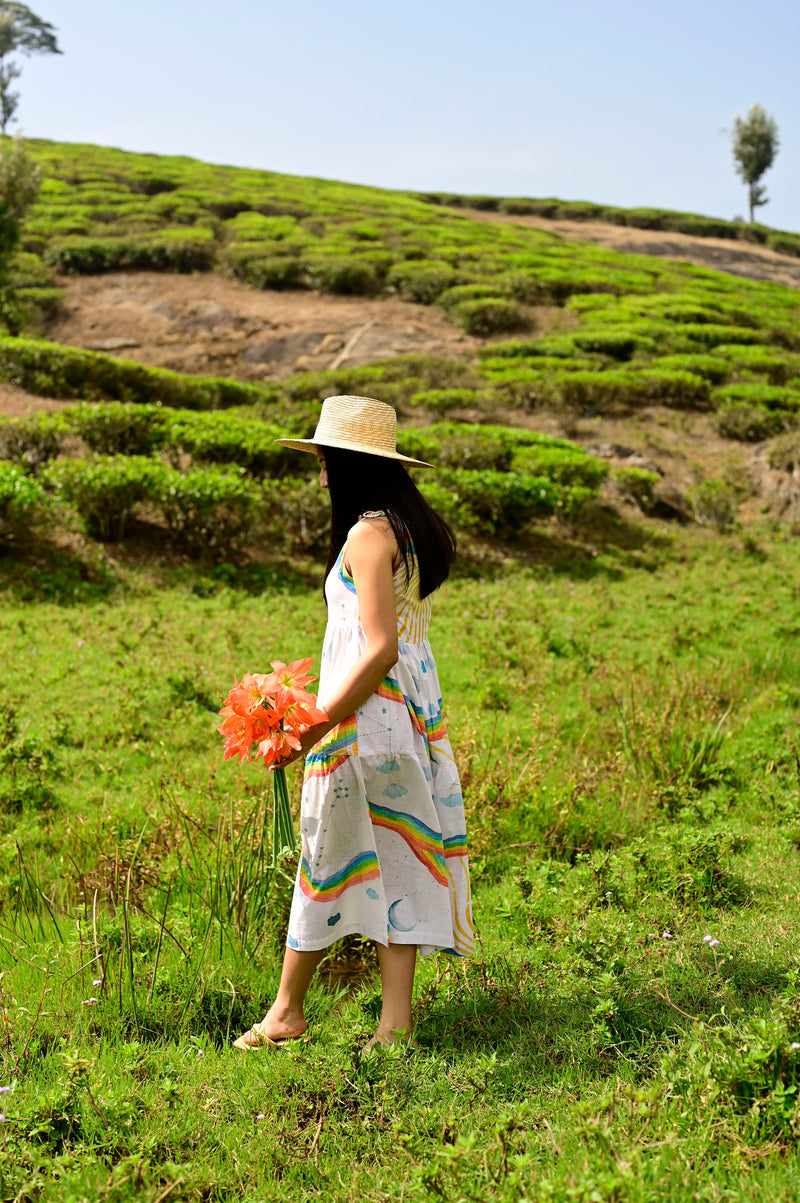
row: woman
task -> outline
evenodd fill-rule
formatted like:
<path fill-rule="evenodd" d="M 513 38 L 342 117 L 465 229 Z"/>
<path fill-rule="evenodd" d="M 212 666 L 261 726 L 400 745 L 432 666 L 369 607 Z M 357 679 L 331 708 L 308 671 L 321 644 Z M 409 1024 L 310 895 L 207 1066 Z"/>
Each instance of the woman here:
<path fill-rule="evenodd" d="M 307 754 L 301 808 L 302 857 L 292 903 L 284 964 L 278 995 L 263 1021 L 234 1042 L 237 1048 L 250 1049 L 298 1038 L 307 1030 L 302 1003 L 314 972 L 330 943 L 355 932 L 376 941 L 382 986 L 382 1016 L 372 1044 L 411 1039 L 413 984 L 417 950 L 471 955 L 473 945 L 464 813 L 458 775 L 444 726 L 436 668 L 427 638 L 432 592 L 447 578 L 456 547 L 452 531 L 424 500 L 402 464 L 422 464 L 396 451 L 396 415 L 391 406 L 370 398 L 340 396 L 326 399 L 312 440 L 278 440 L 284 446 L 318 454 L 321 486 L 330 492 L 332 515 L 330 551 L 325 586 L 328 621 L 322 656 L 318 701 L 329 720 L 309 729 L 299 755 Z"/>

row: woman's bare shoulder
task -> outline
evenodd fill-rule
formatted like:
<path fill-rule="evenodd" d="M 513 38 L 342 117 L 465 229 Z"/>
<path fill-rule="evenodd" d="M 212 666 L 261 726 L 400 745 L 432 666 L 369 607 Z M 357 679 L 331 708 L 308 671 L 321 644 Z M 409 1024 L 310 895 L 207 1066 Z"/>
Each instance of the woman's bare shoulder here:
<path fill-rule="evenodd" d="M 373 518 L 361 518 L 348 530 L 347 543 L 348 553 L 353 553 L 357 556 L 371 556 L 382 557 L 388 555 L 393 564 L 399 553 L 397 541 L 391 524 L 386 517 L 382 516 Z"/>

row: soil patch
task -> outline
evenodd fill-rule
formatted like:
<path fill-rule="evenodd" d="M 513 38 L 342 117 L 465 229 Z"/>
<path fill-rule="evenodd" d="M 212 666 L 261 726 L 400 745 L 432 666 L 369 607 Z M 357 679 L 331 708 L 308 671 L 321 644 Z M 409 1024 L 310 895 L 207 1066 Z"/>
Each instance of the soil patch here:
<path fill-rule="evenodd" d="M 457 330 L 439 310 L 393 298 L 340 297 L 305 291 L 259 291 L 217 274 L 171 275 L 157 273 L 135 272 L 86 277 L 67 277 L 59 282 L 66 292 L 61 314 L 47 329 L 47 337 L 56 342 L 100 351 L 156 366 L 192 373 L 224 375 L 247 381 L 279 379 L 296 371 L 360 366 L 383 358 L 412 353 L 450 357 L 468 355 L 482 342 Z"/>

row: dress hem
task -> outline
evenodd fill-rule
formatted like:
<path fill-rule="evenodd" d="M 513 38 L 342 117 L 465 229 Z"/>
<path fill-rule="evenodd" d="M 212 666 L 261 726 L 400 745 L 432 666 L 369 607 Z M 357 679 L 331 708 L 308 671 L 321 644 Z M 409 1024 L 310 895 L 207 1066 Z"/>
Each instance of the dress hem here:
<path fill-rule="evenodd" d="M 372 932 L 365 932 L 360 925 L 356 924 L 331 932 L 330 938 L 289 942 L 292 937 L 287 937 L 286 947 L 293 951 L 304 952 L 315 952 L 325 950 L 344 937 L 352 935 L 360 935 L 385 947 L 390 943 L 394 945 L 414 945 L 424 949 L 420 954 L 424 956 L 439 952 L 452 952 L 454 947 L 452 935 L 448 942 L 438 940 L 424 933 L 394 933 L 391 941 L 385 936 L 379 936 Z"/>

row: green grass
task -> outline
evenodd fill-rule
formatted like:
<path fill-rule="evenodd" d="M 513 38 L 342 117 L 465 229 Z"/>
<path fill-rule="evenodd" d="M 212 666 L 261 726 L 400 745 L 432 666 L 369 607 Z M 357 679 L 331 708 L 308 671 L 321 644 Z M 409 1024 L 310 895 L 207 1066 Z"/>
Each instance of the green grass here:
<path fill-rule="evenodd" d="M 355 940 L 339 947 L 309 997 L 314 1042 L 265 1056 L 235 1056 L 228 1039 L 262 1013 L 276 984 L 289 890 L 287 870 L 275 878 L 263 908 L 263 772 L 222 764 L 214 714 L 235 673 L 319 647 L 325 618 L 317 584 L 286 569 L 123 567 L 82 551 L 40 551 L 37 576 L 9 557 L 0 562 L 0 649 L 5 667 L 0 710 L 0 970 L 6 1032 L 3 1044 L 2 1197 L 10 1199 L 300 1199 L 323 1193 L 338 1199 L 547 1199 L 639 1203 L 796 1197 L 800 945 L 794 920 L 800 877 L 800 812 L 795 739 L 800 701 L 796 606 L 799 547 L 773 528 L 722 537 L 695 530 L 668 535 L 652 523 L 640 529 L 638 556 L 611 540 L 548 570 L 543 543 L 535 566 L 508 560 L 500 573 L 453 580 L 436 601 L 432 635 L 465 786 L 471 831 L 479 953 L 471 965 L 423 961 L 417 987 L 419 1054 L 362 1055 L 379 996 L 369 954 Z"/>

